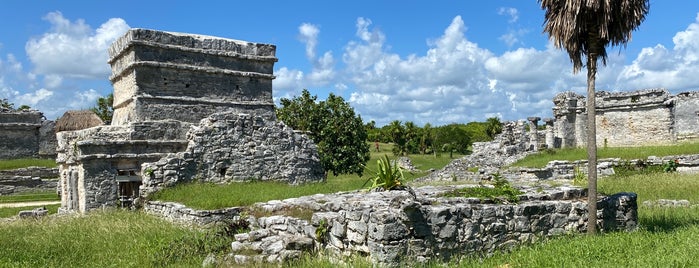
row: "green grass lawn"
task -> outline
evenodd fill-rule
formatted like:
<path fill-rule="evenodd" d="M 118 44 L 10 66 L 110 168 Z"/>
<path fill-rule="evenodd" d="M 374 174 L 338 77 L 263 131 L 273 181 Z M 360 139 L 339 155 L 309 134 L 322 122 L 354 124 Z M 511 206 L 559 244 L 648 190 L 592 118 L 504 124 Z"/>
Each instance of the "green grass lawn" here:
<path fill-rule="evenodd" d="M 671 145 L 635 147 L 620 147 L 598 148 L 598 159 L 609 158 L 619 158 L 627 160 L 638 159 L 645 159 L 649 156 L 656 156 L 660 157 L 670 155 L 699 154 L 699 141 L 693 140 Z M 567 149 L 546 150 L 536 154 L 530 155 L 519 161 L 513 164 L 513 166 L 526 167 L 543 167 L 549 162 L 555 160 L 566 160 L 571 161 L 587 159 L 586 148 L 569 148 Z"/>
<path fill-rule="evenodd" d="M 27 167 L 31 166 L 46 167 L 52 168 L 57 167 L 57 165 L 54 159 L 46 159 L 28 158 L 26 159 L 18 159 L 0 160 L 0 170 L 8 170 Z"/>
<path fill-rule="evenodd" d="M 0 203 L 10 203 L 20 202 L 43 201 L 60 201 L 60 195 L 57 194 L 56 191 L 40 191 L 38 192 L 34 192 L 17 194 L 7 195 L 0 195 Z"/>

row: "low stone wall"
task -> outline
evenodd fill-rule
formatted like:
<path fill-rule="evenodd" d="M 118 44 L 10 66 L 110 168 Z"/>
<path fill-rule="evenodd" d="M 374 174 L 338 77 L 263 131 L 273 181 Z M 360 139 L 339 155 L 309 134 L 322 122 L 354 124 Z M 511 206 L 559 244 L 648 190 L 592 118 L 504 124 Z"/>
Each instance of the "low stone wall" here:
<path fill-rule="evenodd" d="M 242 209 L 237 207 L 213 210 L 197 210 L 190 208 L 178 203 L 171 202 L 149 201 L 144 204 L 143 210 L 148 213 L 160 216 L 174 222 L 204 226 L 227 220 L 232 220 L 239 216 Z"/>
<path fill-rule="evenodd" d="M 677 171 L 683 173 L 699 173 L 699 153 L 692 155 L 678 155 L 659 157 L 651 156 L 644 160 L 622 160 L 618 158 L 599 159 L 597 167 L 597 171 L 600 176 L 606 176 L 615 174 L 614 168 L 622 166 L 629 168 L 640 168 L 650 165 L 662 165 L 670 161 L 677 161 L 678 166 Z M 543 168 L 511 168 L 502 174 L 509 179 L 528 180 L 542 180 L 555 179 L 572 180 L 575 176 L 575 169 L 585 174 L 587 173 L 587 160 L 567 161 L 556 160 L 550 162 Z"/>
<path fill-rule="evenodd" d="M 30 167 L 27 168 L 23 168 L 11 170 L 0 170 L 0 195 L 5 195 L 24 192 L 42 190 L 57 190 L 58 178 L 58 168 Z"/>
<path fill-rule="evenodd" d="M 361 191 L 326 195 L 322 194 L 256 204 L 250 209 L 263 212 L 270 216 L 249 219 L 253 231 L 237 235 L 232 245 L 233 252 L 217 262 L 241 264 L 254 261 L 277 262 L 300 256 L 301 251 L 311 248 L 322 249 L 338 255 L 357 254 L 370 257 L 373 262 L 384 265 L 393 265 L 412 261 L 447 260 L 466 254 L 487 255 L 497 250 L 506 250 L 518 245 L 534 242 L 543 238 L 568 233 L 583 232 L 587 226 L 586 191 L 582 189 L 562 187 L 520 196 L 521 202 L 517 204 L 500 204 L 476 198 L 440 197 L 443 193 L 454 190 L 459 186 L 426 186 L 410 191 L 368 192 Z M 603 232 L 618 230 L 633 230 L 637 224 L 637 212 L 636 195 L 632 193 L 623 193 L 601 198 L 598 204 L 598 224 Z M 282 214 L 294 210 L 310 210 L 313 214 L 310 220 L 291 217 Z M 186 212 L 180 221 L 199 213 L 204 216 L 212 211 L 200 212 Z M 168 213 L 165 217 L 171 219 L 176 213 Z"/>

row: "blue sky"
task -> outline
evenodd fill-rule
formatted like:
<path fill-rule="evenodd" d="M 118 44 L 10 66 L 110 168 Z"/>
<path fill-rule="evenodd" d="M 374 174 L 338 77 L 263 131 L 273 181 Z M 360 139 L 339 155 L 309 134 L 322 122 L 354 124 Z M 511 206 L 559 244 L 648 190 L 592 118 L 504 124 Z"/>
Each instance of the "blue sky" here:
<path fill-rule="evenodd" d="M 93 107 L 96 99 L 111 92 L 106 50 L 110 43 L 131 27 L 210 35 L 276 45 L 279 61 L 275 64 L 274 99 L 296 96 L 304 88 L 323 99 L 331 92 L 345 98 L 366 121 L 375 120 L 379 126 L 394 120 L 436 125 L 482 121 L 494 115 L 504 120 L 516 120 L 531 116 L 550 117 L 554 94 L 568 90 L 585 93 L 585 70 L 574 76 L 567 54 L 552 47 L 542 32 L 543 13 L 537 1 L 508 0 L 474 1 L 433 0 L 429 1 L 249 1 L 102 1 L 59 1 L 8 0 L 0 2 L 0 17 L 4 18 L 0 31 L 0 98 L 7 98 L 17 106 L 25 104 L 42 111 L 50 119 L 55 119 L 67 110 Z M 699 89 L 699 15 L 699 0 L 651 1 L 650 13 L 626 48 L 609 48 L 608 66 L 599 69 L 597 90 L 620 91 L 662 87 L 674 93 Z"/>

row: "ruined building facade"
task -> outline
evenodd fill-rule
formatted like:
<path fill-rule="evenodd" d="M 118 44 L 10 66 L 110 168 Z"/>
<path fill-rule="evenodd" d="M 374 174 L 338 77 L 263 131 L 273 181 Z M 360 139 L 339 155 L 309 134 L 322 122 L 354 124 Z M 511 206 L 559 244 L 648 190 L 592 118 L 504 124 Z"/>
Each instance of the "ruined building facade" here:
<path fill-rule="evenodd" d="M 324 173 L 320 164 L 315 145 L 305 136 L 276 121 L 272 96 L 273 65 L 277 61 L 275 45 L 259 44 L 216 37 L 141 29 L 132 29 L 112 44 L 109 51 L 112 74 L 110 78 L 114 88 L 114 115 L 111 125 L 58 133 L 58 162 L 61 176 L 60 186 L 62 198 L 61 211 L 75 211 L 82 212 L 105 206 L 127 205 L 141 197 L 161 188 L 192 180 L 218 182 L 253 180 L 276 180 L 297 183 L 322 180 Z"/>
<path fill-rule="evenodd" d="M 635 146 L 655 144 L 667 144 L 699 137 L 699 92 L 688 92 L 672 95 L 665 89 L 648 89 L 629 92 L 617 92 L 613 93 L 602 91 L 596 93 L 596 114 L 597 140 L 598 146 Z M 571 147 L 584 147 L 586 143 L 587 116 L 586 105 L 586 98 L 573 92 L 565 92 L 559 94 L 554 98 L 553 119 L 546 119 L 546 129 L 545 142 L 548 147 L 562 148 Z"/>
<path fill-rule="evenodd" d="M 16 110 L 2 109 L 0 112 L 0 159 L 33 158 L 53 158 L 56 154 L 56 138 L 54 132 L 55 121 L 46 120 L 41 112 L 34 110 Z"/>

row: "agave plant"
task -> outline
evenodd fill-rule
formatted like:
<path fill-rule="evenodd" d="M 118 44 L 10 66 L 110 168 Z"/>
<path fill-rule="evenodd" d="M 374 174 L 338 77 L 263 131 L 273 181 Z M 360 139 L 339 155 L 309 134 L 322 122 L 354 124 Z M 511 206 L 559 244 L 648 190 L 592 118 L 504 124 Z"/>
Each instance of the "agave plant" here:
<path fill-rule="evenodd" d="M 402 170 L 396 163 L 392 164 L 387 155 L 384 155 L 384 158 L 377 160 L 378 168 L 374 177 L 368 179 L 365 184 L 372 180 L 372 185 L 368 188 L 371 189 L 381 188 L 384 190 L 390 190 L 402 185 L 401 182 L 404 178 Z"/>

